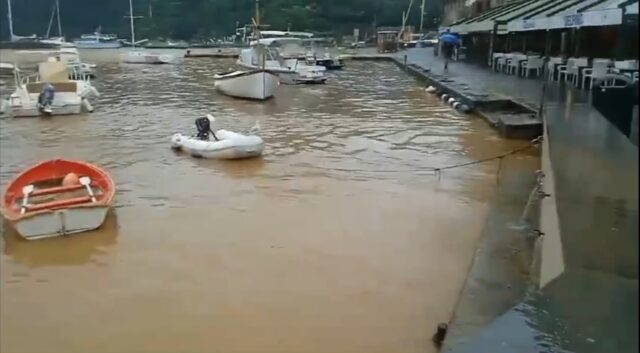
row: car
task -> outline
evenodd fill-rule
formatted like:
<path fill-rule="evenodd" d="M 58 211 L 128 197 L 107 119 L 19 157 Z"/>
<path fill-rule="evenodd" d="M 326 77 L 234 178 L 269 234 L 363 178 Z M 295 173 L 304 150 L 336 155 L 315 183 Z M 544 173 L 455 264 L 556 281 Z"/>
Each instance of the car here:
<path fill-rule="evenodd" d="M 417 42 L 420 47 L 433 47 L 437 45 L 438 43 L 438 39 L 436 38 L 432 38 L 430 39 L 423 39 Z"/>
<path fill-rule="evenodd" d="M 365 46 L 365 42 L 363 41 L 357 41 L 359 42 L 355 42 L 351 43 L 350 47 L 354 49 L 359 48 L 364 48 Z"/>

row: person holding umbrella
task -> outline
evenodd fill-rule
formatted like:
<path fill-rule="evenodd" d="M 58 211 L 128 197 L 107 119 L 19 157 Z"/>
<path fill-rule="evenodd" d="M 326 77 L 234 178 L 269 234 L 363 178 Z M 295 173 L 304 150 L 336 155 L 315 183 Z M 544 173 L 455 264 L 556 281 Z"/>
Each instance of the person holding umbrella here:
<path fill-rule="evenodd" d="M 453 54 L 454 48 L 459 46 L 461 41 L 459 37 L 455 34 L 451 33 L 448 28 L 440 37 L 440 41 L 442 44 L 442 49 L 445 61 L 444 68 L 446 71 L 448 68 L 448 63 L 451 58 Z"/>

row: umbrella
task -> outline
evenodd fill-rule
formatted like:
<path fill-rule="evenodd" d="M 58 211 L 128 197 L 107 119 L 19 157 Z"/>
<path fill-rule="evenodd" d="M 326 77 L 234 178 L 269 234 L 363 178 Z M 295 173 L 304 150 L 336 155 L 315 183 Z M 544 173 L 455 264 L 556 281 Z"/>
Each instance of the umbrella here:
<path fill-rule="evenodd" d="M 458 36 L 454 34 L 450 33 L 445 33 L 441 35 L 440 40 L 445 43 L 452 44 L 458 44 L 460 40 Z"/>

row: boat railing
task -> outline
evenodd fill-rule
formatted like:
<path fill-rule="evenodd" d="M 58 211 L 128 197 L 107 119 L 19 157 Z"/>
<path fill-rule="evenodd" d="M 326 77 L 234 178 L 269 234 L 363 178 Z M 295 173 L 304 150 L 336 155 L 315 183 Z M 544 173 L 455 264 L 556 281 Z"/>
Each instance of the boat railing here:
<path fill-rule="evenodd" d="M 22 85 L 26 85 L 30 83 L 37 82 L 39 81 L 39 74 L 37 73 L 36 73 L 20 77 L 20 84 Z"/>
<path fill-rule="evenodd" d="M 90 82 L 91 78 L 90 76 L 85 73 L 79 72 L 75 67 L 71 67 L 73 68 L 70 68 L 69 77 L 70 80 L 83 81 Z"/>

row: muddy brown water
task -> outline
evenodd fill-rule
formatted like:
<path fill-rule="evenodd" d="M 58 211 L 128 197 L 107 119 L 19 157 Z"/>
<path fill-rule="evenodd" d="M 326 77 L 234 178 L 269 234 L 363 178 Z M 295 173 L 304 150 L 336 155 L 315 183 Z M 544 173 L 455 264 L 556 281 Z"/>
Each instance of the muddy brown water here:
<path fill-rule="evenodd" d="M 522 146 L 523 142 L 503 140 L 482 120 L 453 112 L 395 66 L 380 62 L 349 62 L 343 71 L 330 73 L 326 86 L 282 86 L 274 99 L 261 104 L 223 97 L 213 89 L 213 74 L 233 67 L 233 59 L 181 59 L 177 65 L 145 66 L 119 64 L 116 51 L 86 51 L 82 59 L 99 64 L 96 86 L 101 93 L 93 114 L 52 118 L 0 119 L 0 181 L 3 187 L 19 171 L 41 160 L 58 157 L 83 159 L 106 168 L 117 182 L 116 206 L 101 229 L 82 235 L 29 242 L 21 240 L 6 223 L 3 228 L 0 261 L 0 351 L 13 353 L 200 352 L 292 353 L 321 352 L 434 352 L 430 338 L 439 322 L 449 321 L 477 245 L 496 183 L 496 163 L 444 171 L 439 181 L 427 169 L 477 160 Z M 232 162 L 195 159 L 169 149 L 171 134 L 193 132 L 194 119 L 210 112 L 217 118 L 216 127 L 245 132 L 258 122 L 266 145 L 264 158 Z M 535 170 L 539 160 L 533 152 L 506 158 L 501 167 Z"/>

